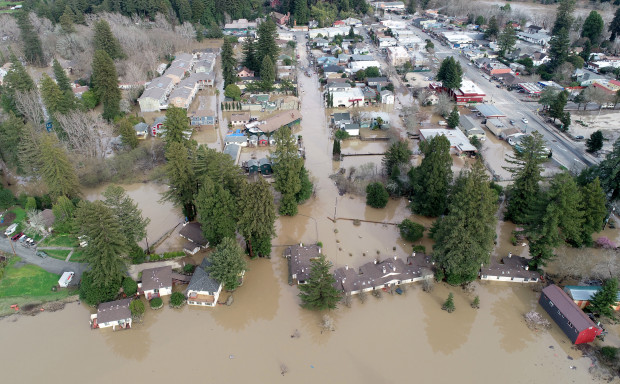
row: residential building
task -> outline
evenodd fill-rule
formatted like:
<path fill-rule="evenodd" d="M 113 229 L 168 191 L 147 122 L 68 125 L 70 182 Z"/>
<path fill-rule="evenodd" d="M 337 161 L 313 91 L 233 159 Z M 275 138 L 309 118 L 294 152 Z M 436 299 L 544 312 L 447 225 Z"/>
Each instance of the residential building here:
<path fill-rule="evenodd" d="M 89 86 L 85 86 L 76 86 L 72 87 L 72 91 L 75 97 L 79 98 L 81 99 L 84 92 L 86 92 L 89 90 Z M 2 85 L 1 73 L 0 75 L 0 85 Z M 1 68 L 0 71 L 1 72 Z"/>
<path fill-rule="evenodd" d="M 272 12 L 272 17 L 275 22 L 279 25 L 286 25 L 289 21 L 290 16 L 290 12 L 286 12 L 288 13 L 286 15 L 276 12 Z"/>
<path fill-rule="evenodd" d="M 602 290 L 602 286 L 565 286 L 564 291 L 572 298 L 575 303 L 579 308 L 583 309 L 589 305 L 592 298 L 596 293 Z M 620 310 L 620 292 L 619 290 L 617 297 L 616 303 L 612 304 L 612 308 L 617 311 Z"/>
<path fill-rule="evenodd" d="M 290 110 L 277 113 L 261 121 L 257 124 L 256 128 L 265 133 L 270 133 L 284 126 L 292 127 L 294 125 L 298 124 L 301 120 L 301 113 L 297 110 Z"/>
<path fill-rule="evenodd" d="M 588 86 L 597 80 L 606 80 L 606 77 L 603 75 L 594 73 L 581 68 L 577 68 L 574 73 L 573 76 L 577 82 L 579 82 L 581 86 Z"/>
<path fill-rule="evenodd" d="M 147 300 L 151 300 L 152 298 L 164 296 L 172 294 L 172 266 L 163 266 L 161 267 L 145 269 L 142 272 L 142 279 L 140 289 Z"/>
<path fill-rule="evenodd" d="M 123 299 L 120 300 L 109 302 L 99 304 L 96 315 L 92 313 L 90 322 L 92 329 L 112 327 L 114 331 L 118 327 L 121 329 L 126 329 L 131 328 L 132 320 L 131 312 L 129 306 L 131 299 Z"/>
<path fill-rule="evenodd" d="M 244 125 L 249 123 L 251 118 L 250 113 L 232 113 L 230 119 L 231 124 L 234 125 Z"/>
<path fill-rule="evenodd" d="M 538 51 L 531 55 L 532 61 L 534 66 L 539 66 L 544 64 L 550 61 L 550 57 L 544 52 Z"/>
<path fill-rule="evenodd" d="M 370 4 L 376 8 L 374 9 L 381 9 L 385 11 L 390 10 L 390 11 L 399 12 L 404 12 L 405 10 L 405 6 L 403 2 L 401 1 L 394 1 L 388 2 L 381 1 L 377 2 L 374 2 Z"/>
<path fill-rule="evenodd" d="M 262 158 L 260 159 L 259 160 L 259 170 L 262 175 L 271 175 L 273 172 L 272 165 L 272 161 L 268 158 Z"/>
<path fill-rule="evenodd" d="M 411 60 L 411 58 L 408 52 L 404 47 L 400 46 L 391 47 L 387 48 L 387 59 L 388 63 L 395 67 L 403 65 Z"/>
<path fill-rule="evenodd" d="M 430 141 L 434 136 L 443 135 L 449 140 L 450 144 L 451 153 L 458 155 L 472 155 L 477 153 L 477 149 L 469 141 L 469 140 L 461 130 L 457 129 L 420 129 L 420 140 Z"/>
<path fill-rule="evenodd" d="M 488 265 L 481 266 L 480 277 L 481 280 L 501 281 L 509 282 L 530 283 L 539 282 L 540 275 L 537 271 L 529 269 L 529 259 L 509 253 L 507 257 L 502 258 L 498 261 L 493 257 Z"/>
<path fill-rule="evenodd" d="M 475 137 L 479 140 L 482 141 L 486 139 L 486 135 L 484 131 L 472 117 L 462 114 L 459 117 L 459 127 L 467 137 L 469 139 Z"/>
<path fill-rule="evenodd" d="M 181 108 L 188 109 L 194 98 L 198 90 L 198 82 L 194 81 L 191 77 L 180 82 L 176 88 L 172 91 L 170 95 L 168 104 Z"/>
<path fill-rule="evenodd" d="M 167 105 L 167 98 L 174 87 L 175 84 L 171 78 L 162 76 L 154 79 L 145 86 L 145 90 L 138 100 L 141 112 L 151 112 L 158 111 Z"/>
<path fill-rule="evenodd" d="M 224 141 L 225 145 L 234 144 L 244 147 L 248 146 L 248 138 L 245 134 L 241 133 L 237 134 L 230 134 L 225 136 Z"/>
<path fill-rule="evenodd" d="M 591 61 L 587 63 L 587 68 L 599 73 L 600 69 L 605 68 L 620 68 L 620 58 L 610 57 L 606 57 L 602 60 L 599 60 Z"/>
<path fill-rule="evenodd" d="M 377 38 L 377 41 L 379 48 L 384 48 L 393 47 L 398 45 L 398 41 L 395 38 L 387 36 L 381 36 Z"/>
<path fill-rule="evenodd" d="M 239 20 L 234 20 L 230 23 L 226 23 L 224 27 L 224 34 L 240 36 L 241 35 L 246 35 L 256 30 L 257 28 L 257 22 L 251 22 L 246 19 L 237 19 Z"/>
<path fill-rule="evenodd" d="M 201 224 L 197 222 L 187 222 L 183 224 L 183 228 L 180 230 L 179 235 L 189 241 L 183 245 L 183 250 L 187 253 L 192 255 L 198 252 L 200 249 L 207 248 L 209 244 L 207 240 L 204 237 L 202 230 Z"/>
<path fill-rule="evenodd" d="M 241 146 L 236 144 L 229 144 L 224 147 L 223 153 L 227 154 L 232 158 L 234 165 L 238 164 L 240 157 L 241 150 Z"/>
<path fill-rule="evenodd" d="M 388 90 L 383 90 L 379 93 L 380 95 L 382 105 L 383 104 L 394 104 L 395 99 L 394 96 L 393 92 L 392 92 Z"/>
<path fill-rule="evenodd" d="M 591 83 L 593 87 L 601 89 L 607 93 L 612 94 L 616 94 L 620 89 L 620 81 L 614 80 L 596 80 Z"/>
<path fill-rule="evenodd" d="M 530 43 L 539 45 L 544 47 L 547 46 L 551 38 L 549 35 L 540 33 L 536 33 L 518 32 L 517 35 L 518 38 L 525 41 Z"/>
<path fill-rule="evenodd" d="M 199 266 L 195 270 L 185 292 L 188 305 L 194 305 L 214 307 L 217 305 L 222 286 L 220 282 L 213 278 L 207 270 L 212 263 L 205 257 Z"/>
<path fill-rule="evenodd" d="M 332 116 L 332 123 L 334 127 L 342 128 L 345 124 L 348 124 L 352 122 L 351 117 L 349 112 L 345 112 L 343 113 L 334 113 Z"/>
<path fill-rule="evenodd" d="M 133 126 L 136 133 L 137 138 L 140 139 L 146 139 L 149 129 L 149 125 L 143 122 L 141 122 Z"/>
<path fill-rule="evenodd" d="M 550 285 L 543 289 L 538 303 L 543 307 L 571 341 L 574 344 L 579 344 L 591 342 L 602 333 L 602 329 L 597 326 L 577 305 L 566 293 L 556 285 Z"/>
<path fill-rule="evenodd" d="M 249 70 L 248 68 L 244 66 L 237 72 L 237 76 L 240 78 L 243 78 L 254 77 L 255 75 L 254 71 Z"/>
<path fill-rule="evenodd" d="M 289 284 L 306 284 L 309 277 L 312 264 L 312 260 L 318 259 L 321 253 L 321 247 L 317 245 L 309 245 L 305 246 L 302 244 L 287 247 L 284 252 L 284 257 L 287 258 L 289 274 Z"/>
<path fill-rule="evenodd" d="M 360 124 L 354 123 L 348 123 L 343 125 L 342 130 L 346 131 L 349 135 L 350 136 L 359 136 L 360 132 Z"/>

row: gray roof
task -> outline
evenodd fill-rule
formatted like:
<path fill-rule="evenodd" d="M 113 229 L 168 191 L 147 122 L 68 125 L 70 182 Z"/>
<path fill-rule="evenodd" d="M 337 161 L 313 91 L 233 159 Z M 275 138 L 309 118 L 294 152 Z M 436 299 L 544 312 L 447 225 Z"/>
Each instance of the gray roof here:
<path fill-rule="evenodd" d="M 164 288 L 167 287 L 172 287 L 172 266 L 164 266 L 162 267 L 146 269 L 142 271 L 142 290 L 144 291 Z"/>
<path fill-rule="evenodd" d="M 342 67 L 335 65 L 327 65 L 329 66 L 325 66 L 323 69 L 324 72 L 328 72 L 337 73 L 344 72 L 344 70 Z"/>
<path fill-rule="evenodd" d="M 122 320 L 126 319 L 131 318 L 131 312 L 129 306 L 131 299 L 124 299 L 120 300 L 109 302 L 99 304 L 97 312 L 97 321 L 99 324 Z"/>
<path fill-rule="evenodd" d="M 140 122 L 133 127 L 136 132 L 139 132 L 148 131 L 148 124 L 144 123 L 145 122 Z"/>
<path fill-rule="evenodd" d="M 201 246 L 207 246 L 208 242 L 203 235 L 201 224 L 197 222 L 192 222 L 185 224 L 179 233 L 181 236 L 191 241 L 192 242 Z"/>
<path fill-rule="evenodd" d="M 247 161 L 247 166 L 250 167 L 257 167 L 259 166 L 259 162 L 255 159 L 251 159 Z"/>
<path fill-rule="evenodd" d="M 541 276 L 536 270 L 525 270 L 529 263 L 529 259 L 519 256 L 513 255 L 510 257 L 505 257 L 498 260 L 494 258 L 490 261 L 489 265 L 481 268 L 481 275 L 500 276 L 513 277 L 520 278 L 537 279 Z"/>
<path fill-rule="evenodd" d="M 167 88 L 172 81 L 172 79 L 168 77 L 162 76 L 150 80 L 152 81 L 145 87 L 147 90 L 153 88 L 160 88 L 162 89 Z"/>
<path fill-rule="evenodd" d="M 487 104 L 479 104 L 475 107 L 480 113 L 486 117 L 505 117 L 506 115 L 493 105 Z"/>
<path fill-rule="evenodd" d="M 375 83 L 388 82 L 388 78 L 386 77 L 370 77 L 372 78 L 367 78 L 367 82 L 370 84 L 371 83 Z"/>
<path fill-rule="evenodd" d="M 225 142 L 228 143 L 246 143 L 248 139 L 247 138 L 246 136 L 232 135 L 227 135 L 225 138 Z"/>
<path fill-rule="evenodd" d="M 600 286 L 565 286 L 564 291 L 571 297 L 575 300 L 580 301 L 587 301 L 591 300 L 592 296 L 603 288 Z M 620 290 L 617 296 L 617 301 L 620 301 Z"/>
<path fill-rule="evenodd" d="M 354 61 L 375 61 L 375 58 L 371 55 L 351 55 L 351 60 Z"/>
<path fill-rule="evenodd" d="M 205 257 L 199 267 L 195 269 L 194 273 L 187 287 L 187 291 L 201 291 L 214 292 L 218 291 L 221 285 L 218 281 L 211 277 L 209 273 L 205 269 L 211 265 L 211 262 Z"/>
<path fill-rule="evenodd" d="M 478 127 L 478 124 L 469 116 L 461 114 L 459 118 L 459 123 L 460 127 L 466 131 Z"/>
<path fill-rule="evenodd" d="M 562 289 L 555 285 L 550 285 L 543 289 L 542 291 L 553 303 L 563 315 L 574 327 L 578 332 L 591 327 L 596 327 L 596 325 L 574 302 Z"/>
<path fill-rule="evenodd" d="M 237 160 L 237 156 L 241 149 L 241 146 L 240 146 L 236 144 L 229 144 L 224 148 L 223 153 L 228 154 L 233 160 L 233 162 Z"/>
<path fill-rule="evenodd" d="M 262 158 L 258 160 L 258 162 L 260 166 L 266 165 L 270 165 L 273 163 L 267 158 Z"/>
<path fill-rule="evenodd" d="M 335 113 L 333 114 L 333 118 L 334 122 L 339 122 L 344 120 L 346 121 L 350 121 L 351 119 L 350 114 L 349 112 L 346 112 L 342 113 Z"/>
<path fill-rule="evenodd" d="M 360 124 L 354 123 L 348 123 L 344 125 L 344 130 L 351 130 L 360 129 Z"/>
<path fill-rule="evenodd" d="M 289 259 L 290 271 L 291 276 L 295 274 L 298 281 L 306 281 L 309 277 L 312 264 L 311 265 L 312 260 L 318 258 L 321 253 L 321 248 L 317 245 L 310 245 L 306 246 L 300 245 L 295 245 L 287 248 L 285 251 L 284 256 Z"/>
<path fill-rule="evenodd" d="M 140 99 L 151 98 L 158 100 L 160 100 L 164 97 L 166 93 L 165 89 L 156 87 L 152 87 L 154 88 L 150 88 L 146 89 L 140 97 Z"/>

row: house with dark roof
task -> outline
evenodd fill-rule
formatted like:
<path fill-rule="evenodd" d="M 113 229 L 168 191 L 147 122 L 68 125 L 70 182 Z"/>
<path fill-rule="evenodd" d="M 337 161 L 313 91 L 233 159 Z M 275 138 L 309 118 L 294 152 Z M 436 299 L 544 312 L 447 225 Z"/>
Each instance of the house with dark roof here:
<path fill-rule="evenodd" d="M 172 268 L 170 265 L 161 267 L 146 269 L 142 271 L 142 280 L 140 288 L 146 298 L 149 300 L 156 297 L 171 295 L 172 291 Z"/>
<path fill-rule="evenodd" d="M 265 176 L 270 175 L 273 173 L 272 165 L 272 161 L 270 159 L 266 158 L 260 158 L 258 162 L 259 170 L 261 174 Z"/>
<path fill-rule="evenodd" d="M 188 222 L 190 223 L 185 223 L 179 233 L 180 236 L 188 240 L 188 241 L 183 247 L 184 251 L 192 255 L 199 251 L 199 250 L 203 248 L 207 248 L 209 244 L 207 240 L 204 238 L 202 229 L 200 223 L 196 222 Z"/>
<path fill-rule="evenodd" d="M 575 303 L 582 309 L 589 305 L 592 298 L 596 293 L 602 290 L 602 286 L 565 286 L 564 291 L 572 298 Z M 611 307 L 617 311 L 620 309 L 620 292 L 619 290 L 617 297 L 616 303 Z"/>
<path fill-rule="evenodd" d="M 205 257 L 200 265 L 196 268 L 185 292 L 188 305 L 207 306 L 213 307 L 217 305 L 218 299 L 222 289 L 221 283 L 212 277 L 206 269 L 211 265 L 211 262 Z"/>
<path fill-rule="evenodd" d="M 317 259 L 321 253 L 321 248 L 317 244 L 304 246 L 303 243 L 286 248 L 284 252 L 284 257 L 288 259 L 289 280 L 289 284 L 305 284 L 310 274 L 312 260 Z"/>
<path fill-rule="evenodd" d="M 574 344 L 579 344 L 591 342 L 602 333 L 602 329 L 593 322 L 562 289 L 555 285 L 551 285 L 543 289 L 538 303 L 544 308 L 571 341 Z"/>
<path fill-rule="evenodd" d="M 131 312 L 129 306 L 131 299 L 124 299 L 120 300 L 109 302 L 99 304 L 96 314 L 92 314 L 90 322 L 92 329 L 111 327 L 115 330 L 117 326 L 121 329 L 126 329 L 131 328 L 132 320 Z"/>
<path fill-rule="evenodd" d="M 538 282 L 540 278 L 540 274 L 534 270 L 529 270 L 529 260 L 523 257 L 510 254 L 509 252 L 508 256 L 500 259 L 492 258 L 489 264 L 481 267 L 480 276 L 480 280 L 486 280 L 512 282 L 527 283 Z"/>

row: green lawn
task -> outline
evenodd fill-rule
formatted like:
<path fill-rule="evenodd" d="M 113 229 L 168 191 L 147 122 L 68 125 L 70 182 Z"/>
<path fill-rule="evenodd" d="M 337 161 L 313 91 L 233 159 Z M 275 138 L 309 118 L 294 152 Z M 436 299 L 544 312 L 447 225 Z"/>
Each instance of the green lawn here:
<path fill-rule="evenodd" d="M 46 253 L 50 256 L 50 257 L 61 260 L 65 260 L 71 251 L 67 250 L 55 250 L 52 249 L 48 250 L 41 250 Z"/>
<path fill-rule="evenodd" d="M 45 239 L 45 240 L 39 245 L 43 247 L 48 246 L 71 247 L 77 247 L 79 244 L 77 237 L 75 235 L 67 234 L 53 234 Z"/>
<path fill-rule="evenodd" d="M 69 261 L 74 262 L 86 262 L 86 257 L 82 248 L 76 248 Z"/>
<path fill-rule="evenodd" d="M 17 5 L 22 4 L 22 2 L 16 2 L 4 1 L 0 1 L 0 8 L 7 7 L 7 6 L 10 7 Z"/>

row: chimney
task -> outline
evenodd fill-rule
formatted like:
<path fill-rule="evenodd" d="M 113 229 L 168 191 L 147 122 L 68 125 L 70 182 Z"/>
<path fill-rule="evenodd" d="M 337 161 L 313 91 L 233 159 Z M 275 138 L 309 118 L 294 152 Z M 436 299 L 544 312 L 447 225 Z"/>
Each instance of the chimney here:
<path fill-rule="evenodd" d="M 412 257 L 415 257 L 416 253 L 415 251 L 413 252 L 412 253 Z"/>
<path fill-rule="evenodd" d="M 374 262 L 375 266 L 377 263 L 377 259 L 375 259 Z"/>
<path fill-rule="evenodd" d="M 382 268 L 382 272 L 385 273 L 386 273 L 386 268 L 384 265 Z"/>
<path fill-rule="evenodd" d="M 529 270 L 529 265 L 526 265 L 525 268 L 526 271 Z"/>
<path fill-rule="evenodd" d="M 319 247 L 318 253 L 321 254 L 322 252 L 322 248 Z"/>
<path fill-rule="evenodd" d="M 392 269 L 394 273 L 396 271 L 396 267 L 394 266 L 392 266 Z"/>
<path fill-rule="evenodd" d="M 511 258 L 512 257 L 512 253 L 510 251 L 508 254 L 508 258 Z"/>
<path fill-rule="evenodd" d="M 345 270 L 348 270 L 349 269 L 348 265 L 345 265 Z"/>
<path fill-rule="evenodd" d="M 397 260 L 397 256 L 395 254 L 394 256 L 394 260 Z"/>

